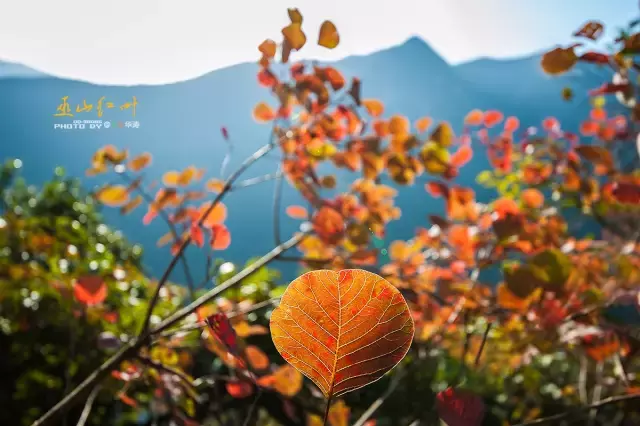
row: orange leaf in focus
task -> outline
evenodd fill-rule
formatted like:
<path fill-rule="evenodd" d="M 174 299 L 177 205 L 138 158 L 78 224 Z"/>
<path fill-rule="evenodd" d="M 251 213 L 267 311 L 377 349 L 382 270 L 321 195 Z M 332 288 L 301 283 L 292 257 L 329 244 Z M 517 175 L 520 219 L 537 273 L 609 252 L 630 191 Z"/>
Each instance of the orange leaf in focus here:
<path fill-rule="evenodd" d="M 253 386 L 246 382 L 237 380 L 235 381 L 228 381 L 225 386 L 227 391 L 231 396 L 235 398 L 240 399 L 246 398 L 253 394 Z"/>
<path fill-rule="evenodd" d="M 265 122 L 275 119 L 276 115 L 274 111 L 270 106 L 263 102 L 258 103 L 253 110 L 253 117 L 256 121 L 261 122 Z"/>
<path fill-rule="evenodd" d="M 303 207 L 298 205 L 293 205 L 286 208 L 286 214 L 292 218 L 296 219 L 300 219 L 302 220 L 307 219 L 308 215 L 308 211 Z"/>
<path fill-rule="evenodd" d="M 73 287 L 75 299 L 79 302 L 85 305 L 94 305 L 102 303 L 107 298 L 107 287 L 102 277 L 95 275 L 87 275 L 77 279 Z"/>
<path fill-rule="evenodd" d="M 340 41 L 340 37 L 336 27 L 331 21 L 326 20 L 322 23 L 319 34 L 318 41 L 318 45 L 322 46 L 329 49 L 334 49 L 338 45 Z"/>
<path fill-rule="evenodd" d="M 363 99 L 360 104 L 365 107 L 369 115 L 376 118 L 382 115 L 384 111 L 384 106 L 382 102 L 378 100 L 372 99 Z"/>
<path fill-rule="evenodd" d="M 273 311 L 270 321 L 272 338 L 277 349 L 283 358 L 315 383 L 327 398 L 338 396 L 367 385 L 377 380 L 396 365 L 406 354 L 413 339 L 414 325 L 407 304 L 399 291 L 382 277 L 364 270 L 345 270 L 339 271 L 319 270 L 306 273 L 292 282 L 285 291 L 277 308 Z"/>

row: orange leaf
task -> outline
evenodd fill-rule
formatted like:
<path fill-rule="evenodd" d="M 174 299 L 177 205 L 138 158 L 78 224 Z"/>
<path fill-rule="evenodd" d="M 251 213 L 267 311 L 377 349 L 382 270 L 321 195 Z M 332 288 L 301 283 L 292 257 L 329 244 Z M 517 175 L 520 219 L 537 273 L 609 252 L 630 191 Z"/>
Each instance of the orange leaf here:
<path fill-rule="evenodd" d="M 302 24 L 303 20 L 303 17 L 299 9 L 295 8 L 288 8 L 287 10 L 291 23 L 293 23 Z"/>
<path fill-rule="evenodd" d="M 512 132 L 514 132 L 519 128 L 520 124 L 518 118 L 514 117 L 508 117 L 505 122 L 504 127 L 505 131 Z"/>
<path fill-rule="evenodd" d="M 152 157 L 151 153 L 146 152 L 131 160 L 128 165 L 129 169 L 136 172 L 141 170 L 146 167 L 151 163 Z"/>
<path fill-rule="evenodd" d="M 129 195 L 128 191 L 126 187 L 122 185 L 114 185 L 112 186 L 108 186 L 98 191 L 96 195 L 97 199 L 102 203 L 108 206 L 112 207 L 121 206 L 125 204 L 129 199 Z"/>
<path fill-rule="evenodd" d="M 143 199 L 141 195 L 138 195 L 123 206 L 121 207 L 120 212 L 121 214 L 125 215 L 130 213 L 142 203 Z"/>
<path fill-rule="evenodd" d="M 292 218 L 296 219 L 300 219 L 302 220 L 307 219 L 308 215 L 308 212 L 304 207 L 296 205 L 293 205 L 286 208 L 286 214 Z"/>
<path fill-rule="evenodd" d="M 222 191 L 224 187 L 224 181 L 217 179 L 213 179 L 213 178 L 208 181 L 207 181 L 205 186 L 207 190 L 211 192 L 218 193 L 222 192 Z"/>
<path fill-rule="evenodd" d="M 261 53 L 265 56 L 269 58 L 273 58 L 275 56 L 276 52 L 276 44 L 273 40 L 269 39 L 267 39 L 260 44 L 258 48 Z"/>
<path fill-rule="evenodd" d="M 306 42 L 306 36 L 301 28 L 301 24 L 295 22 L 282 29 L 282 33 L 291 49 L 298 50 L 302 48 Z"/>
<path fill-rule="evenodd" d="M 77 301 L 85 305 L 94 305 L 102 303 L 107 298 L 107 287 L 102 277 L 95 275 L 89 275 L 78 278 L 76 281 L 73 288 L 75 297 Z"/>
<path fill-rule="evenodd" d="M 484 115 L 484 125 L 489 128 L 490 128 L 500 123 L 503 119 L 503 114 L 499 111 L 493 110 L 489 110 L 491 111 L 487 111 Z"/>
<path fill-rule="evenodd" d="M 218 202 L 208 214 L 202 223 L 204 227 L 210 228 L 216 225 L 222 224 L 225 220 L 227 216 L 227 210 L 226 206 L 222 202 Z M 212 203 L 205 203 L 200 206 L 199 210 L 199 214 L 198 218 L 202 218 L 206 214 L 208 210 Z"/>
<path fill-rule="evenodd" d="M 247 360 L 252 367 L 256 370 L 266 370 L 269 366 L 269 359 L 265 353 L 258 347 L 253 345 L 246 346 L 245 352 Z"/>
<path fill-rule="evenodd" d="M 256 121 L 261 122 L 265 122 L 275 119 L 276 115 L 273 109 L 267 104 L 263 102 L 258 103 L 253 110 L 253 117 Z"/>
<path fill-rule="evenodd" d="M 363 99 L 360 104 L 365 107 L 368 113 L 373 117 L 378 117 L 382 115 L 384 111 L 384 106 L 382 102 L 378 100 L 372 99 Z"/>
<path fill-rule="evenodd" d="M 414 127 L 415 127 L 417 131 L 421 133 L 426 131 L 428 129 L 432 122 L 431 118 L 427 117 L 424 117 L 419 119 L 414 123 Z"/>
<path fill-rule="evenodd" d="M 301 390 L 303 382 L 303 377 L 298 370 L 296 370 L 292 365 L 286 364 L 278 368 L 273 375 L 274 377 L 274 388 L 280 393 L 285 396 L 292 397 L 296 395 Z"/>
<path fill-rule="evenodd" d="M 526 207 L 531 208 L 541 208 L 544 204 L 544 195 L 538 189 L 530 188 L 522 191 L 521 196 L 522 201 Z"/>
<path fill-rule="evenodd" d="M 394 135 L 406 135 L 409 131 L 409 122 L 407 118 L 403 116 L 399 115 L 394 115 L 389 121 L 389 132 Z"/>
<path fill-rule="evenodd" d="M 464 121 L 465 124 L 471 126 L 478 126 L 482 124 L 484 119 L 484 114 L 481 110 L 477 109 L 475 109 L 468 113 L 465 118 Z"/>
<path fill-rule="evenodd" d="M 399 291 L 382 277 L 364 270 L 346 270 L 338 271 L 320 270 L 307 273 L 294 280 L 285 291 L 277 308 L 273 311 L 270 321 L 272 338 L 277 349 L 283 358 L 312 380 L 321 390 L 327 398 L 338 396 L 367 385 L 379 379 L 406 355 L 414 335 L 414 324 L 405 300 Z"/>
<path fill-rule="evenodd" d="M 336 27 L 332 22 L 327 20 L 322 23 L 319 34 L 318 41 L 318 45 L 325 47 L 329 49 L 334 49 L 338 45 L 340 41 L 340 37 Z"/>
<path fill-rule="evenodd" d="M 450 164 L 455 167 L 461 167 L 470 161 L 473 157 L 473 151 L 470 145 L 466 144 L 460 147 L 450 158 Z"/>
<path fill-rule="evenodd" d="M 538 288 L 525 299 L 518 297 L 510 291 L 504 283 L 500 283 L 496 289 L 497 299 L 497 303 L 503 308 L 521 312 L 526 312 L 533 301 L 538 298 L 542 288 Z"/>
<path fill-rule="evenodd" d="M 312 220 L 313 228 L 320 239 L 327 243 L 332 243 L 334 244 L 341 240 L 344 234 L 345 226 L 344 219 L 340 213 L 333 208 L 325 206 L 320 209 L 314 216 Z"/>

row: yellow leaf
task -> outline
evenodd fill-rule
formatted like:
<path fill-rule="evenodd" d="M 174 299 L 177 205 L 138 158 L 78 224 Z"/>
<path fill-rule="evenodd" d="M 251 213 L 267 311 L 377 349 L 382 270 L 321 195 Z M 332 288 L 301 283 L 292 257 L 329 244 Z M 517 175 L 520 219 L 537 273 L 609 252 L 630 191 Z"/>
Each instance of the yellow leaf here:
<path fill-rule="evenodd" d="M 292 50 L 298 50 L 302 48 L 306 42 L 306 36 L 301 28 L 301 24 L 297 23 L 293 23 L 288 26 L 282 29 L 282 33 L 289 45 Z"/>
<path fill-rule="evenodd" d="M 368 113 L 373 117 L 378 117 L 383 114 L 384 110 L 384 106 L 382 102 L 378 100 L 374 99 L 365 99 L 361 101 L 361 105 L 364 106 Z"/>
<path fill-rule="evenodd" d="M 292 24 L 293 23 L 302 24 L 303 18 L 303 17 L 299 9 L 295 8 L 289 8 L 287 11 Z"/>
<path fill-rule="evenodd" d="M 293 397 L 299 392 L 302 387 L 303 381 L 303 377 L 301 373 L 292 366 L 287 364 L 278 368 L 274 375 L 275 382 L 274 387 L 278 392 L 287 397 Z"/>
<path fill-rule="evenodd" d="M 326 20 L 322 23 L 319 34 L 318 41 L 318 45 L 322 46 L 329 49 L 334 49 L 338 45 L 340 41 L 340 37 L 336 27 L 331 21 Z"/>
<path fill-rule="evenodd" d="M 126 203 L 129 199 L 129 194 L 126 187 L 122 185 L 116 185 L 112 186 L 109 186 L 102 189 L 97 193 L 97 199 L 102 203 L 108 206 L 113 207 L 120 206 Z"/>
<path fill-rule="evenodd" d="M 131 170 L 135 172 L 139 171 L 146 167 L 151 163 L 152 157 L 151 153 L 146 152 L 131 160 L 128 165 Z"/>

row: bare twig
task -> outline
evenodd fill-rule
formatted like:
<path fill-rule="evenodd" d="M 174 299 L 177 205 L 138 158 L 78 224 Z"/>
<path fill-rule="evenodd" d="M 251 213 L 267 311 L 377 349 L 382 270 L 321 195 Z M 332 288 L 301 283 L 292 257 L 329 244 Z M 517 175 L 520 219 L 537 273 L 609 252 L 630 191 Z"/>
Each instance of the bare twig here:
<path fill-rule="evenodd" d="M 580 401 L 584 404 L 588 403 L 587 383 L 588 367 L 588 359 L 584 354 L 580 354 L 580 367 L 578 379 L 578 389 Z"/>
<path fill-rule="evenodd" d="M 155 361 L 145 356 L 137 355 L 136 358 L 146 365 L 161 371 L 172 374 L 178 377 L 188 386 L 195 391 L 196 387 L 193 382 L 191 378 L 184 372 L 179 370 Z"/>
<path fill-rule="evenodd" d="M 477 368 L 478 366 L 488 338 L 488 336 L 492 327 L 493 323 L 489 322 L 487 325 L 481 342 L 480 347 L 476 355 L 476 357 L 474 361 L 474 367 Z"/>
<path fill-rule="evenodd" d="M 405 375 L 405 370 L 400 370 L 391 380 L 387 389 L 380 397 L 375 400 L 353 425 L 354 426 L 363 426 L 372 416 L 377 410 L 384 402 L 395 390 Z"/>
<path fill-rule="evenodd" d="M 97 383 L 104 378 L 124 360 L 134 355 L 153 334 L 157 334 L 169 328 L 209 301 L 214 299 L 221 293 L 240 283 L 245 278 L 274 259 L 283 252 L 300 243 L 309 232 L 301 232 L 282 244 L 276 247 L 268 253 L 220 285 L 212 289 L 195 301 L 174 313 L 157 326 L 154 330 L 145 332 L 142 336 L 130 340 L 127 344 L 122 346 L 119 351 L 108 359 L 73 390 L 40 418 L 34 422 L 32 426 L 50 425 L 61 413 L 74 404 L 91 388 Z M 173 268 L 177 262 L 177 257 L 173 257 Z"/>
<path fill-rule="evenodd" d="M 100 391 L 102 387 L 102 384 L 97 384 L 89 395 L 77 424 L 77 426 L 84 426 L 90 415 L 94 402 Z"/>
<path fill-rule="evenodd" d="M 277 172 L 279 176 L 275 184 L 273 199 L 273 221 L 274 243 L 277 245 L 279 245 L 281 241 L 280 232 L 280 213 L 282 194 L 283 179 L 281 171 L 282 167 L 281 163 L 279 163 Z"/>
<path fill-rule="evenodd" d="M 621 402 L 640 399 L 640 393 L 633 394 L 619 395 L 603 399 L 596 403 L 578 408 L 574 410 L 569 410 L 559 414 L 513 425 L 514 426 L 524 426 L 537 425 L 552 422 L 566 418 L 573 414 L 577 414 L 587 410 L 598 409 L 604 406 Z"/>
<path fill-rule="evenodd" d="M 202 225 L 209 215 L 229 190 L 233 182 L 249 167 L 259 159 L 273 149 L 274 145 L 270 142 L 258 150 L 250 157 L 245 160 L 241 165 L 226 181 L 221 192 L 216 197 L 196 224 L 198 227 Z M 153 311 L 159 299 L 160 291 L 168 279 L 176 264 L 178 259 L 183 253 L 191 241 L 190 234 L 182 243 L 178 250 L 177 254 L 173 257 L 167 269 L 159 281 L 158 285 L 150 303 L 142 328 L 141 334 L 145 333 L 149 326 L 149 322 Z"/>
<path fill-rule="evenodd" d="M 592 404 L 597 402 L 601 399 L 601 395 L 603 387 L 602 381 L 603 377 L 604 367 L 604 362 L 601 361 L 596 364 L 595 381 L 596 381 L 592 397 Z M 597 413 L 597 409 L 593 408 L 589 413 L 589 425 L 594 425 L 595 423 Z"/>

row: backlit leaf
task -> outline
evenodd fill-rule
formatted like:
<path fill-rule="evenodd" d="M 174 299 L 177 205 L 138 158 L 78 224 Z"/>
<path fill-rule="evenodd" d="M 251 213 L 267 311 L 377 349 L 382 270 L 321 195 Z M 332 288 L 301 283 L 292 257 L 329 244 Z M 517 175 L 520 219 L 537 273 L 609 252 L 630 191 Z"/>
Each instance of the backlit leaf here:
<path fill-rule="evenodd" d="M 374 99 L 362 99 L 361 103 L 372 117 L 378 117 L 382 115 L 384 111 L 384 106 L 382 102 L 378 100 Z"/>
<path fill-rule="evenodd" d="M 601 36 L 604 30 L 604 27 L 602 23 L 595 21 L 589 21 L 582 26 L 579 30 L 574 33 L 574 36 L 587 38 L 595 41 Z"/>
<path fill-rule="evenodd" d="M 266 370 L 269 366 L 269 359 L 265 353 L 258 347 L 253 345 L 248 345 L 245 350 L 245 354 L 248 362 L 254 370 Z"/>
<path fill-rule="evenodd" d="M 237 380 L 228 381 L 225 386 L 227 391 L 231 396 L 235 398 L 240 399 L 246 398 L 253 394 L 253 386 L 249 383 L 243 381 Z"/>
<path fill-rule="evenodd" d="M 449 387 L 445 390 L 438 393 L 436 397 L 436 407 L 439 417 L 449 426 L 480 426 L 484 417 L 485 411 L 484 403 L 481 397 L 472 393 L 467 390 L 458 389 Z"/>
<path fill-rule="evenodd" d="M 141 170 L 146 167 L 151 163 L 152 157 L 151 153 L 146 152 L 132 159 L 128 164 L 128 168 L 136 172 Z"/>
<path fill-rule="evenodd" d="M 213 250 L 224 250 L 228 248 L 231 242 L 231 235 L 228 229 L 225 225 L 217 224 L 211 227 L 212 235 L 211 242 L 211 246 Z"/>
<path fill-rule="evenodd" d="M 303 220 L 308 218 L 308 212 L 304 207 L 296 205 L 291 206 L 287 207 L 286 212 L 288 216 L 295 219 L 299 219 Z"/>
<path fill-rule="evenodd" d="M 126 186 L 121 185 L 114 185 L 103 188 L 97 192 L 96 196 L 99 201 L 104 204 L 111 207 L 115 207 L 124 205 L 129 199 L 129 193 Z"/>
<path fill-rule="evenodd" d="M 297 23 L 293 23 L 288 26 L 282 29 L 282 33 L 291 49 L 298 50 L 302 48 L 306 42 L 306 37 L 305 33 L 301 30 L 301 24 Z"/>
<path fill-rule="evenodd" d="M 363 270 L 345 270 L 339 271 L 319 270 L 304 274 L 290 284 L 282 297 L 280 304 L 273 312 L 270 320 L 272 337 L 275 345 L 282 357 L 313 381 L 327 397 L 338 396 L 367 385 L 377 380 L 396 365 L 406 354 L 412 341 L 414 333 L 414 324 L 405 300 L 396 288 L 380 276 Z"/>
<path fill-rule="evenodd" d="M 291 23 L 293 23 L 302 24 L 303 20 L 303 17 L 299 9 L 295 8 L 289 8 L 288 10 L 287 8 L 288 15 L 290 19 Z"/>
<path fill-rule="evenodd" d="M 124 215 L 128 214 L 136 208 L 142 203 L 143 199 L 141 195 L 137 195 L 134 199 L 131 200 L 123 206 L 121 207 L 120 212 L 120 213 Z"/>
<path fill-rule="evenodd" d="M 303 382 L 303 377 L 301 373 L 292 366 L 288 364 L 278 367 L 273 375 L 274 377 L 274 388 L 280 393 L 285 396 L 292 397 L 298 393 L 301 390 Z"/>
<path fill-rule="evenodd" d="M 273 58 L 275 56 L 276 52 L 276 44 L 273 40 L 269 39 L 267 39 L 261 43 L 259 47 L 259 51 L 265 56 L 269 58 Z"/>
<path fill-rule="evenodd" d="M 275 111 L 267 104 L 263 102 L 259 102 L 255 107 L 253 111 L 253 118 L 258 122 L 267 122 L 274 119 L 276 116 Z"/>
<path fill-rule="evenodd" d="M 77 279 L 73 287 L 75 299 L 79 302 L 85 305 L 94 305 L 102 303 L 107 298 L 107 287 L 103 278 L 97 275 L 87 275 Z"/>
<path fill-rule="evenodd" d="M 334 49 L 338 45 L 340 41 L 340 37 L 336 27 L 332 22 L 327 20 L 322 23 L 319 34 L 318 41 L 318 45 L 325 47 L 329 49 Z"/>
<path fill-rule="evenodd" d="M 430 140 L 435 142 L 442 147 L 447 147 L 451 145 L 455 136 L 451 127 L 448 122 L 444 122 L 439 124 L 430 137 Z"/>

